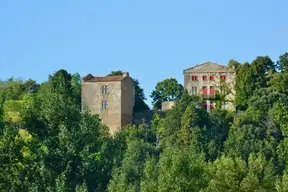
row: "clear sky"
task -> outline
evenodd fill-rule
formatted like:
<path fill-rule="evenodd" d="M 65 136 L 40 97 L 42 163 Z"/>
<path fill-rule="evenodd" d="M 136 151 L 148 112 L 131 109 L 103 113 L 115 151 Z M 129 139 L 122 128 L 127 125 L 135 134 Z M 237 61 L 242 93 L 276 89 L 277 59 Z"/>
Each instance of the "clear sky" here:
<path fill-rule="evenodd" d="M 138 79 L 148 99 L 147 104 L 151 103 L 149 96 L 158 81 L 173 77 L 183 84 L 183 70 L 192 66 L 209 61 L 226 65 L 230 59 L 235 59 L 240 62 L 251 61 L 258 55 L 269 55 L 275 62 L 280 54 L 288 51 L 288 0 L 200 0 L 196 1 L 192 0 L 109 0 L 51 0 L 47 1 L 33 0 L 1 0 L 0 6 L 0 76 L 2 80 L 11 77 L 27 79 L 31 78 L 40 83 L 48 79 L 48 75 L 62 68 L 71 73 L 79 72 L 81 76 L 91 73 L 96 76 L 106 75 L 113 70 L 119 70 L 128 71 L 132 77 Z"/>

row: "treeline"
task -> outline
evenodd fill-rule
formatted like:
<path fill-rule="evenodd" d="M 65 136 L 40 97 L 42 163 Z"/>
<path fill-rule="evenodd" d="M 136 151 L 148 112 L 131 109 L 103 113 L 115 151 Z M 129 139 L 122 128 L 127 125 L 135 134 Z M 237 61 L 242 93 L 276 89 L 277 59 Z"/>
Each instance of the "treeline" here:
<path fill-rule="evenodd" d="M 87 110 L 81 112 L 81 84 L 79 74 L 70 74 L 64 70 L 60 70 L 49 77 L 48 81 L 39 85 L 34 80 L 23 81 L 12 79 L 0 82 L 0 123 L 1 129 L 0 138 L 0 191 L 115 191 L 119 192 L 140 191 L 148 192 L 165 191 L 239 192 L 254 191 L 288 191 L 288 52 L 279 57 L 279 61 L 273 62 L 268 56 L 258 57 L 250 63 L 241 64 L 231 59 L 228 66 L 235 68 L 237 73 L 236 86 L 236 97 L 235 104 L 237 108 L 236 112 L 222 110 L 216 107 L 212 112 L 208 113 L 198 107 L 199 98 L 189 96 L 180 86 L 171 98 L 177 99 L 176 106 L 168 112 L 165 118 L 155 113 L 150 125 L 144 124 L 137 127 L 133 125 L 126 127 L 112 138 L 108 135 L 108 128 L 101 124 L 98 116 L 91 116 Z M 162 88 L 172 85 L 166 82 L 158 84 L 152 94 L 155 106 L 159 105 L 156 99 L 166 100 L 163 95 L 170 92 Z M 145 98 L 137 80 L 139 90 L 138 97 L 143 105 Z M 148 108 L 143 106 L 136 109 L 140 111 Z M 111 72 L 115 75 L 120 72 Z"/>

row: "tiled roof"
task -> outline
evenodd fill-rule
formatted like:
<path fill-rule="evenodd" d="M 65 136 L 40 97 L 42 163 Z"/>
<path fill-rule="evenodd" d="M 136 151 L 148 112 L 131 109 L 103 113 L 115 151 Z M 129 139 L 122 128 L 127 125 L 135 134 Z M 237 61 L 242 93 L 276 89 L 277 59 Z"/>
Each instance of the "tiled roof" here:
<path fill-rule="evenodd" d="M 104 82 L 115 81 L 119 81 L 123 80 L 126 76 L 109 76 L 99 77 L 95 77 L 90 74 L 89 74 L 87 75 L 83 78 L 84 83 L 85 82 Z"/>

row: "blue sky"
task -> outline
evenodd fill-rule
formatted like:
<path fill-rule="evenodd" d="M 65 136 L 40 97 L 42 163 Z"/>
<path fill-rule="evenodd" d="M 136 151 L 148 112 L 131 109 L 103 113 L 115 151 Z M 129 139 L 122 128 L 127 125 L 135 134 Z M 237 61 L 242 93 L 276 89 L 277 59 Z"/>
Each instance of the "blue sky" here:
<path fill-rule="evenodd" d="M 149 96 L 157 83 L 167 78 L 173 77 L 183 84 L 183 70 L 192 66 L 209 61 L 226 65 L 230 59 L 235 59 L 240 62 L 251 61 L 258 55 L 269 55 L 275 62 L 280 54 L 288 51 L 288 0 L 243 0 L 239 1 L 223 0 L 203 0 L 199 1 L 187 0 L 178 1 L 164 0 L 129 0 L 110 0 L 90 0 L 76 1 L 68 0 L 32 1 L 28 0 L 8 1 L 2 0 L 0 4 L 0 76 L 2 80 L 12 76 L 25 79 L 31 78 L 41 82 L 47 80 L 48 75 L 62 68 L 71 73 L 79 72 L 81 76 L 91 73 L 96 76 L 106 75 L 113 70 L 119 70 L 128 71 L 132 77 L 138 79 L 148 99 L 147 104 L 151 103 Z"/>

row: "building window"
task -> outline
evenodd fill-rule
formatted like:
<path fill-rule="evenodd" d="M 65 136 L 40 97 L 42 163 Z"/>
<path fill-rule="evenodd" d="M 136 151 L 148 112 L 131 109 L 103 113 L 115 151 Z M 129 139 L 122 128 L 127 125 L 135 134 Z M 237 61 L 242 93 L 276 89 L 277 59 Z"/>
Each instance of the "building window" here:
<path fill-rule="evenodd" d="M 210 102 L 210 111 L 212 111 L 215 107 L 215 102 Z"/>
<path fill-rule="evenodd" d="M 208 102 L 204 101 L 203 106 L 204 111 L 207 111 L 207 103 Z"/>
<path fill-rule="evenodd" d="M 108 86 L 107 85 L 103 85 L 102 88 L 102 94 L 108 94 Z"/>
<path fill-rule="evenodd" d="M 215 87 L 214 86 L 210 86 L 210 95 L 213 96 L 215 95 Z"/>
<path fill-rule="evenodd" d="M 226 76 L 225 75 L 221 75 L 220 78 L 221 80 L 226 81 Z"/>
<path fill-rule="evenodd" d="M 102 110 L 107 110 L 108 109 L 108 105 L 107 101 L 102 101 Z"/>
<path fill-rule="evenodd" d="M 202 93 L 203 96 L 206 96 L 207 94 L 207 86 L 203 86 Z"/>
<path fill-rule="evenodd" d="M 210 76 L 210 81 L 214 81 L 214 76 Z"/>
<path fill-rule="evenodd" d="M 197 87 L 193 86 L 192 89 L 192 95 L 197 95 Z"/>
<path fill-rule="evenodd" d="M 203 81 L 207 81 L 207 76 L 203 76 Z"/>
<path fill-rule="evenodd" d="M 192 81 L 198 81 L 198 76 L 192 76 Z"/>
<path fill-rule="evenodd" d="M 220 86 L 220 93 L 224 95 L 226 94 L 226 89 L 223 85 L 221 88 Z"/>

